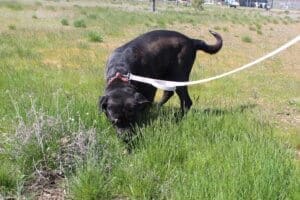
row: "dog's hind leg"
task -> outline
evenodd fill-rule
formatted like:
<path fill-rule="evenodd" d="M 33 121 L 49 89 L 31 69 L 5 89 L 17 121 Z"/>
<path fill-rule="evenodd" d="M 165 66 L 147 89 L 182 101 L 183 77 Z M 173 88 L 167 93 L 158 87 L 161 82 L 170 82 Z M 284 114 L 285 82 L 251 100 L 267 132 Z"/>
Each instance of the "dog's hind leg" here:
<path fill-rule="evenodd" d="M 192 105 L 192 101 L 188 93 L 187 87 L 178 87 L 176 90 L 176 92 L 178 95 L 180 99 L 182 115 L 183 115 L 189 110 Z"/>
<path fill-rule="evenodd" d="M 163 95 L 161 99 L 158 104 L 160 106 L 164 105 L 173 95 L 175 93 L 172 91 L 164 91 Z"/>

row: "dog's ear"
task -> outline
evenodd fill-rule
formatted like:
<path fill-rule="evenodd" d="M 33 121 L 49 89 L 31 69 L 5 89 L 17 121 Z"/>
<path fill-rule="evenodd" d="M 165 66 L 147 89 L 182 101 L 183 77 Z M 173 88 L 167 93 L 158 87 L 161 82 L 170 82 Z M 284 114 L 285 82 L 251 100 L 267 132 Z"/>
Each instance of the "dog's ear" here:
<path fill-rule="evenodd" d="M 99 99 L 99 109 L 103 111 L 105 111 L 107 107 L 107 103 L 108 97 L 106 96 L 100 96 Z"/>
<path fill-rule="evenodd" d="M 139 93 L 135 93 L 134 97 L 135 97 L 136 102 L 141 106 L 143 107 L 149 104 L 150 103 L 143 95 Z"/>

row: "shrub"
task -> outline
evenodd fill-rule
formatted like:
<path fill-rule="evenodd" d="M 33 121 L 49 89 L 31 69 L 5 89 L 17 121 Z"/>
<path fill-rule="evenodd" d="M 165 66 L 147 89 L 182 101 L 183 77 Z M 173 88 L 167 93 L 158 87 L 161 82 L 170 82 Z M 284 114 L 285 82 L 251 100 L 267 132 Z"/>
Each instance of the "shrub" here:
<path fill-rule="evenodd" d="M 69 24 L 68 20 L 64 18 L 61 20 L 61 24 L 65 26 L 68 26 Z"/>
<path fill-rule="evenodd" d="M 248 43 L 252 43 L 252 38 L 249 36 L 242 36 L 242 41 Z"/>
<path fill-rule="evenodd" d="M 86 28 L 86 24 L 84 20 L 82 19 L 78 19 L 80 20 L 75 20 L 74 23 L 74 27 L 81 28 L 79 27 Z"/>
<path fill-rule="evenodd" d="M 89 32 L 88 35 L 89 41 L 96 42 L 103 42 L 103 39 L 100 33 L 93 31 Z"/>

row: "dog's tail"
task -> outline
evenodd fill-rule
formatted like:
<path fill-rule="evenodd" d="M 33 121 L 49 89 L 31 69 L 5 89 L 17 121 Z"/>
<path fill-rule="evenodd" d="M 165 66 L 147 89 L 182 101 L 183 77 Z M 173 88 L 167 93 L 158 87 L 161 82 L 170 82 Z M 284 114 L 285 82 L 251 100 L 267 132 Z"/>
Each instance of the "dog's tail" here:
<path fill-rule="evenodd" d="M 214 45 L 210 45 L 205 42 L 206 41 L 201 40 L 193 39 L 194 46 L 196 50 L 202 50 L 207 53 L 212 54 L 214 54 L 218 52 L 222 47 L 223 41 L 221 36 L 217 33 L 213 31 L 209 30 L 209 31 L 216 39 L 217 40 L 215 44 Z"/>

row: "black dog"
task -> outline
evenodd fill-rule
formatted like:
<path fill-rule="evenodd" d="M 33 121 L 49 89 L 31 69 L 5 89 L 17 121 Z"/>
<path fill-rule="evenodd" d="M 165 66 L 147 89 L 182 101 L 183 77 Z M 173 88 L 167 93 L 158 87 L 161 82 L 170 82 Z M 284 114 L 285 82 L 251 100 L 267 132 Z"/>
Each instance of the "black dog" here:
<path fill-rule="evenodd" d="M 122 133 L 127 132 L 136 121 L 139 115 L 146 105 L 154 101 L 155 94 L 157 89 L 150 85 L 133 81 L 129 82 L 125 75 L 129 73 L 142 76 L 158 79 L 174 81 L 188 81 L 189 77 L 196 55 L 196 50 L 202 50 L 210 54 L 218 53 L 222 46 L 222 37 L 217 33 L 210 31 L 217 41 L 215 45 L 209 45 L 204 41 L 190 38 L 178 32 L 163 30 L 158 30 L 146 33 L 140 36 L 115 50 L 109 58 L 106 67 L 106 74 L 107 84 L 104 96 L 100 97 L 99 105 L 100 109 L 104 111 L 109 120 L 116 126 L 118 134 L 122 135 Z M 192 103 L 188 93 L 187 87 L 177 87 L 176 92 L 180 98 L 182 114 L 190 108 Z M 175 92 L 170 91 L 165 91 L 159 105 L 164 105 Z"/>

